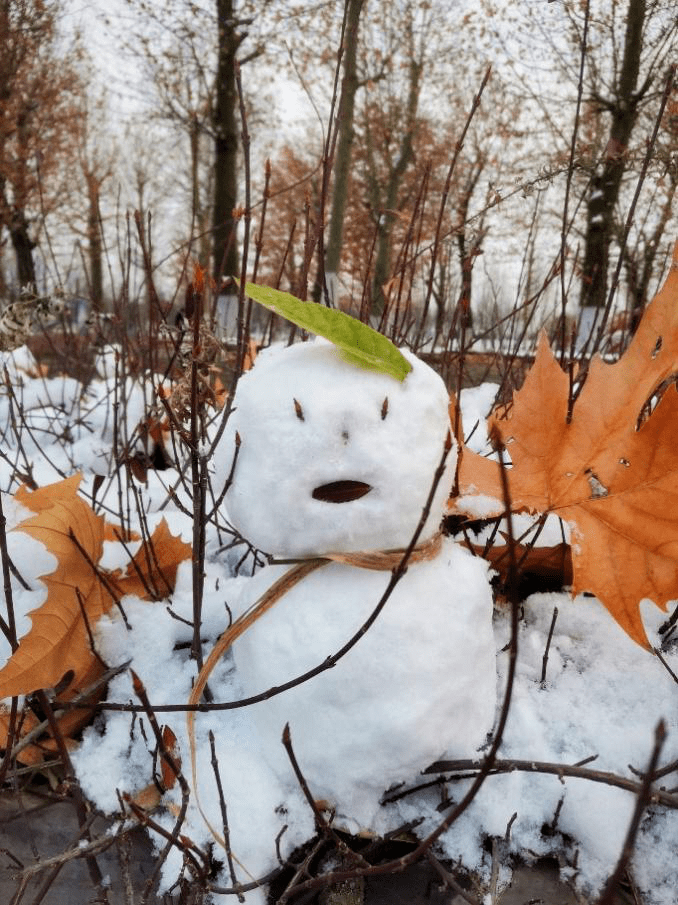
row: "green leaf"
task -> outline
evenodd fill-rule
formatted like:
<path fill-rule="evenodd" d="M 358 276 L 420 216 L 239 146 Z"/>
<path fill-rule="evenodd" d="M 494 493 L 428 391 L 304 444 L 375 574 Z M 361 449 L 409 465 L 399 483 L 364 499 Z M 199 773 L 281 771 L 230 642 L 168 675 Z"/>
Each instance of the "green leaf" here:
<path fill-rule="evenodd" d="M 246 295 L 250 298 L 305 330 L 325 338 L 335 344 L 346 361 L 363 368 L 385 373 L 402 381 L 413 367 L 392 342 L 375 330 L 341 311 L 313 302 L 304 302 L 288 293 L 247 282 L 245 288 Z"/>

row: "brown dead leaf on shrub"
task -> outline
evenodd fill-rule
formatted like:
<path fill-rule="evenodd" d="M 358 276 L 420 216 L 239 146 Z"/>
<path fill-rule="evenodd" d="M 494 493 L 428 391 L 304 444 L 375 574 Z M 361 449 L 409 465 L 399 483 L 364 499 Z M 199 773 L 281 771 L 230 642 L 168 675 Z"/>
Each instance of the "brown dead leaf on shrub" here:
<path fill-rule="evenodd" d="M 594 357 L 569 419 L 570 382 L 542 335 L 534 365 L 506 413 L 495 412 L 490 419 L 506 447 L 513 464 L 507 473 L 513 512 L 554 513 L 570 524 L 572 531 L 573 593 L 588 591 L 597 596 L 627 633 L 639 644 L 650 647 L 640 615 L 640 602 L 647 597 L 664 610 L 668 601 L 678 597 L 678 393 L 674 384 L 669 385 L 649 417 L 642 420 L 652 397 L 678 372 L 678 242 L 670 273 L 658 295 L 647 308 L 626 353 L 613 365 Z M 498 464 L 464 449 L 459 468 L 460 494 L 480 493 L 503 500 Z"/>
<path fill-rule="evenodd" d="M 165 598 L 173 589 L 179 563 L 192 555 L 190 546 L 171 534 L 164 519 L 157 527 L 148 543 L 143 543 L 126 570 L 105 571 L 99 567 L 104 541 L 119 539 L 116 529 L 95 512 L 77 493 L 81 477 L 77 475 L 32 492 L 23 487 L 17 492 L 16 499 L 36 514 L 16 528 L 42 542 L 57 559 L 56 570 L 42 578 L 48 591 L 45 603 L 30 613 L 32 626 L 0 672 L 0 699 L 55 687 L 66 673 L 72 673 L 69 683 L 56 700 L 69 701 L 102 675 L 105 668 L 93 650 L 90 635 L 100 617 L 107 613 L 125 593 L 155 599 Z M 76 720 L 70 712 L 64 719 L 62 732 L 67 736 L 81 727 L 90 714 L 85 708 Z M 0 748 L 6 740 L 6 718 L 0 725 Z"/>
<path fill-rule="evenodd" d="M 177 767 L 181 769 L 181 759 L 179 755 L 176 736 L 171 727 L 164 725 L 162 732 L 163 743 L 167 751 L 175 761 Z M 177 774 L 165 759 L 161 757 L 161 768 L 162 784 L 164 789 L 168 790 L 173 788 L 177 780 Z"/>
<path fill-rule="evenodd" d="M 160 766 L 160 775 L 154 782 L 150 783 L 131 797 L 132 802 L 147 811 L 153 810 L 160 805 L 164 792 L 173 788 L 177 780 L 177 775 L 164 758 L 159 756 Z M 171 728 L 166 725 L 162 728 L 162 737 L 165 748 L 175 761 L 179 771 L 181 768 L 181 759 L 179 754 L 176 736 Z"/>
<path fill-rule="evenodd" d="M 555 590 L 571 586 L 573 577 L 571 547 L 565 543 L 549 546 L 533 546 L 514 543 L 514 556 L 517 567 L 518 592 L 521 598 L 532 592 L 534 588 Z M 510 549 L 508 544 L 491 545 L 487 550 L 485 546 L 465 542 L 466 546 L 478 555 L 484 556 L 497 572 L 503 587 L 510 583 Z"/>

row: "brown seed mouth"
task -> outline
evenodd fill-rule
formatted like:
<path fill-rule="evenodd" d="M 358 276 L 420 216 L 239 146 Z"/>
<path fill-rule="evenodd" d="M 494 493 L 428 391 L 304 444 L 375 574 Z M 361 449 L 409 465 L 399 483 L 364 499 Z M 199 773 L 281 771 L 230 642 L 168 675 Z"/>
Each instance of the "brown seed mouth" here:
<path fill-rule="evenodd" d="M 322 501 L 332 503 L 341 503 L 353 501 L 358 499 L 369 493 L 372 488 L 371 485 L 359 481 L 347 480 L 341 480 L 321 485 L 315 488 L 312 493 L 312 498 Z"/>

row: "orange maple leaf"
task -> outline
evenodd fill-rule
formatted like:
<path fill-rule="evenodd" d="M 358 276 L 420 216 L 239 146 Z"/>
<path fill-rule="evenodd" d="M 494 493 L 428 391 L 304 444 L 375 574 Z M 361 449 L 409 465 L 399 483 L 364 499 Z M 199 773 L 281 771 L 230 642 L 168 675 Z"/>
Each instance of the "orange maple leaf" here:
<path fill-rule="evenodd" d="M 91 645 L 88 629 L 92 630 L 98 619 L 110 610 L 120 596 L 129 592 L 142 597 L 166 597 L 173 589 L 178 563 L 190 556 L 191 547 L 171 535 L 164 520 L 159 524 L 151 538 L 134 557 L 126 573 L 120 571 L 106 572 L 98 567 L 104 540 L 114 537 L 114 529 L 76 493 L 82 476 L 76 475 L 61 482 L 30 492 L 22 487 L 16 494 L 17 500 L 37 514 L 17 527 L 40 541 L 58 558 L 55 570 L 43 578 L 49 592 L 45 604 L 31 612 L 32 628 L 21 640 L 17 649 L 0 671 L 0 699 L 30 693 L 38 689 L 54 687 L 67 672 L 72 671 L 73 676 L 68 686 L 70 696 L 92 681 L 92 664 L 98 662 Z"/>
<path fill-rule="evenodd" d="M 177 570 L 180 563 L 191 557 L 192 547 L 170 532 L 167 521 L 163 518 L 158 524 L 149 539 L 132 558 L 126 570 L 115 570 L 107 573 L 107 579 L 116 590 L 119 597 L 129 594 L 146 599 L 165 599 L 174 589 Z"/>
<path fill-rule="evenodd" d="M 0 699 L 56 686 L 67 671 L 73 669 L 72 690 L 79 690 L 82 675 L 89 667 L 92 658 L 82 608 L 86 613 L 91 626 L 109 609 L 113 602 L 90 564 L 77 547 L 74 537 L 94 564 L 101 558 L 105 536 L 105 519 L 97 516 L 84 500 L 76 494 L 81 476 L 75 476 L 58 483 L 30 492 L 23 486 L 16 494 L 16 499 L 36 514 L 22 523 L 18 529 L 41 541 L 57 558 L 57 568 L 43 579 L 48 589 L 47 601 L 31 613 L 32 629 L 21 641 L 17 649 L 0 672 Z"/>
<path fill-rule="evenodd" d="M 491 419 L 511 457 L 512 467 L 507 472 L 512 510 L 556 514 L 572 526 L 573 594 L 586 590 L 596 595 L 635 642 L 650 647 L 640 615 L 640 602 L 647 597 L 664 610 L 668 601 L 678 597 L 678 393 L 674 384 L 667 388 L 649 418 L 640 420 L 648 402 L 678 370 L 678 242 L 670 271 L 662 289 L 647 308 L 626 353 L 614 365 L 594 358 L 568 421 L 569 379 L 557 362 L 544 335 L 540 338 L 536 360 L 504 418 L 495 412 Z M 498 465 L 464 448 L 459 469 L 460 494 L 479 493 L 503 499 Z"/>
<path fill-rule="evenodd" d="M 102 695 L 96 691 L 81 700 L 82 705 L 61 714 L 57 719 L 59 730 L 67 746 L 72 746 L 72 737 L 92 719 L 92 706 Z M 24 745 L 15 758 L 24 765 L 38 765 L 59 751 L 59 745 L 48 729 L 36 738 L 33 744 Z M 31 708 L 25 707 L 17 713 L 17 722 L 13 730 L 12 739 L 13 746 L 39 726 L 40 721 Z M 81 674 L 81 684 L 86 687 L 94 684 L 104 674 L 104 666 L 93 656 L 89 672 Z M 0 705 L 0 748 L 6 748 L 10 731 L 10 709 Z M 75 695 L 68 686 L 53 703 L 57 710 L 61 702 L 70 701 Z"/>

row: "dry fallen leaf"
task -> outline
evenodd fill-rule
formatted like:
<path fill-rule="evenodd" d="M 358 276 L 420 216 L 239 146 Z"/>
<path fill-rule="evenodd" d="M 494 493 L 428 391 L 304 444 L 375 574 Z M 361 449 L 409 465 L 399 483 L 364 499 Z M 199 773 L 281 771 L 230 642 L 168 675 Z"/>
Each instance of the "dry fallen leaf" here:
<path fill-rule="evenodd" d="M 96 692 L 82 700 L 82 706 L 66 711 L 57 718 L 59 730 L 68 748 L 72 746 L 71 738 L 92 719 L 92 706 L 99 698 L 101 694 Z M 37 735 L 34 742 L 26 745 L 18 753 L 16 759 L 24 765 L 38 765 L 58 754 L 58 745 L 50 730 L 46 728 Z M 25 706 L 17 712 L 17 721 L 12 739 L 13 746 L 40 725 L 40 720 L 29 707 Z M 82 683 L 86 688 L 94 684 L 104 673 L 104 666 L 93 657 L 88 674 L 82 674 Z M 10 709 L 0 705 L 0 748 L 5 748 L 10 730 Z M 54 709 L 58 709 L 60 703 L 69 701 L 75 696 L 68 687 L 53 702 Z"/>
<path fill-rule="evenodd" d="M 258 353 L 260 345 L 255 339 L 250 338 L 246 346 L 243 364 L 243 371 L 246 371 L 252 368 Z M 225 396 L 226 391 L 224 387 L 222 396 Z"/>
<path fill-rule="evenodd" d="M 128 594 L 147 599 L 165 599 L 174 589 L 177 570 L 180 563 L 191 557 L 192 551 L 190 544 L 184 543 L 179 537 L 172 535 L 164 517 L 156 527 L 147 544 L 145 542 L 131 560 L 124 572 L 117 570 L 106 573 L 108 581 L 115 587 L 119 597 Z"/>
<path fill-rule="evenodd" d="M 91 627 L 113 605 L 113 601 L 92 567 L 101 557 L 105 535 L 105 519 L 96 514 L 76 492 L 81 478 L 77 475 L 61 482 L 30 492 L 24 486 L 16 493 L 16 500 L 37 514 L 22 523 L 18 529 L 42 542 L 57 559 L 56 569 L 42 579 L 49 590 L 45 603 L 31 613 L 32 628 L 0 672 L 0 699 L 25 694 L 36 690 L 54 687 L 68 670 L 74 670 L 71 691 L 79 691 L 82 676 L 89 668 L 92 657 L 83 610 Z M 86 553 L 91 564 L 76 545 L 76 540 Z"/>
<path fill-rule="evenodd" d="M 536 590 L 557 590 L 572 584 L 572 561 L 570 545 L 563 543 L 551 546 L 533 546 L 514 543 L 514 556 L 517 570 L 518 592 L 521 599 Z M 507 586 L 510 580 L 510 548 L 508 544 L 491 545 L 487 551 L 484 546 L 465 542 L 465 545 L 477 555 L 484 556 L 498 573 L 503 586 Z"/>
<path fill-rule="evenodd" d="M 161 773 L 155 780 L 133 795 L 131 799 L 135 804 L 147 811 L 153 810 L 160 805 L 164 792 L 173 788 L 177 780 L 177 775 L 167 762 L 164 757 L 159 757 Z M 163 743 L 167 752 L 174 758 L 177 768 L 181 770 L 181 761 L 176 736 L 169 726 L 165 725 L 162 730 Z"/>
<path fill-rule="evenodd" d="M 181 760 L 178 749 L 176 736 L 172 729 L 166 724 L 162 730 L 163 743 L 167 751 L 174 760 L 177 767 L 181 769 Z M 164 789 L 172 789 L 177 781 L 177 774 L 164 757 L 161 760 L 161 767 L 162 785 Z"/>
<path fill-rule="evenodd" d="M 633 340 L 620 360 L 611 365 L 595 357 L 568 421 L 569 378 L 557 362 L 544 335 L 540 340 L 536 360 L 504 418 L 496 412 L 491 418 L 514 464 L 507 472 L 512 510 L 556 514 L 572 526 L 573 592 L 589 591 L 597 596 L 627 633 L 642 646 L 650 647 L 640 615 L 640 602 L 646 597 L 662 608 L 678 595 L 678 396 L 675 385 L 670 385 L 648 418 L 640 423 L 649 399 L 678 372 L 678 242 L 670 273 L 660 292 L 647 308 Z M 460 494 L 480 493 L 503 499 L 498 465 L 465 449 L 459 467 Z"/>
<path fill-rule="evenodd" d="M 57 701 L 70 700 L 102 675 L 105 668 L 93 650 L 90 635 L 100 617 L 109 611 L 123 595 L 132 594 L 145 598 L 162 599 L 173 590 L 178 564 L 191 555 L 191 547 L 172 535 L 163 519 L 147 543 L 143 543 L 126 570 L 105 571 L 98 566 L 105 540 L 119 539 L 115 528 L 94 512 L 77 493 L 81 477 L 77 475 L 33 492 L 21 487 L 15 498 L 35 514 L 17 528 L 42 542 L 57 558 L 57 566 L 53 572 L 43 577 L 48 592 L 45 604 L 30 613 L 32 626 L 0 672 L 0 699 L 55 687 L 66 673 L 72 674 L 66 688 L 58 694 Z M 81 726 L 90 712 L 82 709 L 79 720 L 67 714 L 61 730 L 67 736 Z M 0 724 L 0 746 L 7 730 L 6 712 Z"/>

